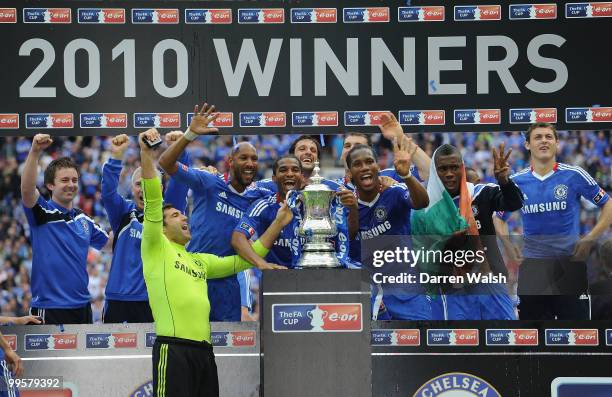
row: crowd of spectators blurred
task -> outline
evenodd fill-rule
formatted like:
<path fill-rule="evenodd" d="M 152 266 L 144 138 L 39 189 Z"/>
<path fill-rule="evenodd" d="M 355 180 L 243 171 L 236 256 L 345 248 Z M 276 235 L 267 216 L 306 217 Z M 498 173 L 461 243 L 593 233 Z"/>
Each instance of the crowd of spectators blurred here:
<path fill-rule="evenodd" d="M 20 200 L 20 173 L 30 147 L 29 138 L 8 138 L 0 139 L 0 313 L 4 315 L 27 315 L 31 298 L 30 285 L 32 258 L 28 227 Z M 111 230 L 100 199 L 101 167 L 110 155 L 110 140 L 104 137 L 72 137 L 68 138 L 55 138 L 54 144 L 41 156 L 38 184 L 40 190 L 45 196 L 46 190 L 42 182 L 42 171 L 52 159 L 63 156 L 73 157 L 80 166 L 80 192 L 77 206 L 97 220 L 106 230 Z M 503 142 L 513 150 L 510 161 L 513 172 L 528 167 L 528 154 L 523 146 L 524 139 L 519 132 L 495 133 L 430 133 L 412 134 L 414 140 L 431 156 L 436 147 L 443 143 L 450 143 L 460 148 L 466 165 L 476 169 L 480 174 L 483 182 L 493 182 L 491 149 Z M 203 137 L 188 147 L 188 152 L 195 165 L 214 165 L 221 173 L 227 170 L 226 158 L 236 140 L 248 140 L 258 148 L 260 177 L 270 176 L 272 164 L 279 154 L 286 153 L 296 135 L 236 136 Z M 580 166 L 593 176 L 606 191 L 612 191 L 610 131 L 560 131 L 559 161 Z M 94 321 L 99 323 L 104 302 L 104 291 L 111 261 L 110 253 L 96 251 L 92 249 L 88 258 L 89 289 L 92 297 Z M 340 158 L 343 136 L 325 136 L 324 164 L 335 165 L 336 171 L 322 166 L 324 176 L 331 172 L 338 175 L 343 173 Z M 139 157 L 136 141 L 134 139 L 125 156 L 123 171 L 120 178 L 119 193 L 125 197 L 130 197 L 130 175 L 138 165 Z M 377 150 L 381 168 L 392 167 L 393 157 L 391 143 L 376 133 L 373 137 L 373 144 Z M 598 211 L 584 201 L 584 210 L 581 215 L 581 233 L 587 233 L 595 223 Z M 520 218 L 516 212 L 509 221 L 511 234 L 521 234 Z"/>

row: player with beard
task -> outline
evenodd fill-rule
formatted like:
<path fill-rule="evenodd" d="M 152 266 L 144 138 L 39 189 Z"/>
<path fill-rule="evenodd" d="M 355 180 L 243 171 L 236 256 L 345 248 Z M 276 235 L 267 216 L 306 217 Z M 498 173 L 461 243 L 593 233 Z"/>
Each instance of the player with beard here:
<path fill-rule="evenodd" d="M 205 103 L 199 111 L 196 105 L 194 115 L 187 132 L 160 156 L 159 165 L 170 175 L 180 183 L 186 184 L 193 192 L 194 207 L 190 219 L 190 228 L 194 232 L 188 246 L 189 252 L 205 252 L 221 256 L 227 256 L 236 254 L 230 244 L 233 229 L 252 202 L 272 194 L 268 190 L 250 186 L 257 174 L 258 166 L 258 158 L 256 150 L 251 144 L 244 142 L 238 144 L 232 149 L 229 159 L 229 182 L 224 180 L 216 175 L 208 172 L 191 168 L 176 161 L 189 143 L 199 136 L 218 132 L 218 128 L 208 128 L 209 123 L 216 119 L 215 108 Z M 211 303 L 211 321 L 241 321 L 241 305 L 240 288 L 236 276 L 232 276 L 211 281 L 208 285 L 209 299 Z"/>
<path fill-rule="evenodd" d="M 32 298 L 30 314 L 41 317 L 44 324 L 73 324 L 92 323 L 92 312 L 88 287 L 87 258 L 89 246 L 101 250 L 107 243 L 110 237 L 94 220 L 72 204 L 78 192 L 79 182 L 78 166 L 69 158 L 65 157 L 55 159 L 49 164 L 44 173 L 44 182 L 51 195 L 51 199 L 47 201 L 41 196 L 36 187 L 38 161 L 41 153 L 54 142 L 48 134 L 36 134 L 22 172 L 21 185 L 22 202 L 30 229 L 33 255 L 31 284 L 32 290 Z"/>
<path fill-rule="evenodd" d="M 219 389 L 217 369 L 211 339 L 209 315 L 210 306 L 207 296 L 207 280 L 223 277 L 252 267 L 250 263 L 236 255 L 221 257 L 212 254 L 188 252 L 185 246 L 192 238 L 188 223 L 188 218 L 170 204 L 163 205 L 161 183 L 154 166 L 153 151 L 142 139 L 154 140 L 160 137 L 154 128 L 139 134 L 142 170 L 142 188 L 144 196 L 144 217 L 141 250 L 144 276 L 155 322 L 156 338 L 153 350 L 153 394 L 159 396 L 219 396 Z M 268 229 L 254 244 L 254 248 L 261 256 L 266 255 L 281 231 L 292 219 L 292 214 L 286 205 L 280 208 L 274 221 Z"/>
<path fill-rule="evenodd" d="M 390 236 L 410 236 L 410 217 L 411 209 L 418 209 L 426 207 L 429 201 L 427 191 L 410 173 L 411 159 L 417 148 L 409 139 L 402 139 L 399 143 L 394 140 L 394 167 L 406 184 L 397 184 L 383 190 L 379 178 L 380 171 L 375 153 L 371 147 L 359 144 L 354 146 L 346 157 L 346 161 L 350 177 L 356 189 L 359 208 L 359 232 L 350 245 L 350 258 L 361 263 L 361 245 L 363 241 L 385 235 Z M 431 309 L 429 301 L 420 285 L 407 285 L 399 286 L 383 285 L 383 302 L 392 319 L 421 320 L 431 319 Z M 373 308 L 373 313 L 379 313 L 376 304 Z M 402 267 L 401 272 L 410 271 L 410 268 Z"/>
<path fill-rule="evenodd" d="M 579 167 L 556 162 L 556 156 L 559 140 L 555 126 L 547 123 L 537 123 L 530 126 L 525 135 L 525 147 L 530 153 L 531 166 L 511 176 L 524 194 L 525 204 L 521 212 L 524 236 L 523 260 L 519 273 L 518 292 L 520 297 L 519 314 L 520 319 L 589 319 L 589 311 L 586 293 L 588 288 L 587 271 L 585 261 L 598 238 L 609 229 L 612 219 L 612 204 L 609 196 L 586 171 Z M 580 238 L 580 227 L 581 197 L 601 208 L 601 214 L 596 224 L 586 236 Z"/>
<path fill-rule="evenodd" d="M 235 228 L 232 237 L 232 246 L 239 255 L 259 267 L 265 267 L 266 262 L 293 268 L 293 255 L 299 255 L 299 251 L 291 253 L 299 248 L 299 237 L 297 233 L 298 223 L 295 219 L 283 229 L 265 259 L 257 255 L 249 242 L 250 238 L 254 240 L 259 236 L 263 234 L 274 220 L 281 204 L 285 202 L 287 192 L 298 189 L 302 184 L 302 173 L 300 161 L 293 155 L 285 155 L 276 160 L 273 166 L 273 180 L 276 184 L 278 192 L 266 198 L 254 202 Z"/>

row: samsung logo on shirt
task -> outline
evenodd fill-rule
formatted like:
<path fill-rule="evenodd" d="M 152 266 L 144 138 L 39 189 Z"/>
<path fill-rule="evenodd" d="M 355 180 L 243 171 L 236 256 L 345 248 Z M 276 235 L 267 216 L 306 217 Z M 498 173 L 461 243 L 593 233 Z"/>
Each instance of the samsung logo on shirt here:
<path fill-rule="evenodd" d="M 383 234 L 387 231 L 391 229 L 391 225 L 389 221 L 388 220 L 383 223 L 378 225 L 373 228 L 364 231 L 360 231 L 360 236 L 362 240 L 369 239 L 376 237 Z"/>
<path fill-rule="evenodd" d="M 140 231 L 136 229 L 130 229 L 130 237 L 139 239 L 143 238 L 141 236 L 141 231 Z"/>
<path fill-rule="evenodd" d="M 547 212 L 556 211 L 566 210 L 567 206 L 566 201 L 557 201 L 553 202 L 549 202 L 536 204 L 525 205 L 522 209 L 523 213 L 527 214 Z"/>
<path fill-rule="evenodd" d="M 241 219 L 243 215 L 243 211 L 240 210 L 226 204 L 218 201 L 216 204 L 216 211 L 219 212 L 232 216 L 238 219 Z"/>

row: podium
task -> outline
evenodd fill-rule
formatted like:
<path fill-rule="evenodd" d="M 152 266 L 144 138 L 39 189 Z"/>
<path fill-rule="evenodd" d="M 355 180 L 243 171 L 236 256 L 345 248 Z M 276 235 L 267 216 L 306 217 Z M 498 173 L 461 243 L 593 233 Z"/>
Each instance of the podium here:
<path fill-rule="evenodd" d="M 261 371 L 263 396 L 303 396 L 307 397 L 347 395 L 354 396 L 372 396 L 372 367 L 370 337 L 370 285 L 360 270 L 338 269 L 303 269 L 305 270 L 264 271 L 262 276 L 260 321 L 261 331 Z"/>

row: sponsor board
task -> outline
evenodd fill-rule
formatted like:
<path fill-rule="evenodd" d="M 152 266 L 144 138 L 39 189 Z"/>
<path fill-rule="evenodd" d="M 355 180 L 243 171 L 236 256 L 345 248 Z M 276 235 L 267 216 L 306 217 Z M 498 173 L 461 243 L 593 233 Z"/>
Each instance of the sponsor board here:
<path fill-rule="evenodd" d="M 24 348 L 26 351 L 35 350 L 73 350 L 77 348 L 77 334 L 65 334 L 62 333 L 58 334 L 26 334 L 24 337 Z"/>
<path fill-rule="evenodd" d="M 286 116 L 285 112 L 242 112 L 239 114 L 240 122 L 240 127 L 286 127 Z"/>
<path fill-rule="evenodd" d="M 133 116 L 133 124 L 134 128 L 180 128 L 181 124 L 181 118 L 180 113 L 135 113 Z"/>
<path fill-rule="evenodd" d="M 137 348 L 137 333 L 95 333 L 93 334 L 86 334 L 86 349 L 106 349 L 129 348 Z"/>
<path fill-rule="evenodd" d="M 131 9 L 132 23 L 135 24 L 179 24 L 179 9 L 152 9 L 148 8 L 146 9 Z"/>
<path fill-rule="evenodd" d="M 565 9 L 566 14 L 566 18 L 591 18 L 608 17 L 612 17 L 612 2 L 584 2 L 582 3 L 567 3 Z"/>
<path fill-rule="evenodd" d="M 290 10 L 291 16 L 291 23 L 337 23 L 337 8 L 293 8 Z"/>
<path fill-rule="evenodd" d="M 557 121 L 557 108 L 519 108 L 517 109 L 510 109 L 509 114 L 510 124 L 530 124 L 539 122 L 556 123 Z"/>
<path fill-rule="evenodd" d="M 284 332 L 361 332 L 363 329 L 363 316 L 361 303 L 348 303 L 344 304 L 332 303 L 314 303 L 310 304 L 307 303 L 303 304 L 272 304 L 272 326 L 273 332 L 279 333 Z"/>
<path fill-rule="evenodd" d="M 545 342 L 546 346 L 599 346 L 599 337 L 597 329 L 545 329 Z"/>
<path fill-rule="evenodd" d="M 215 127 L 219 128 L 228 127 L 233 127 L 233 112 L 218 112 L 215 120 L 208 124 L 209 127 Z M 187 125 L 189 126 L 195 113 L 187 113 Z"/>
<path fill-rule="evenodd" d="M 486 329 L 486 346 L 538 346 L 538 329 Z"/>
<path fill-rule="evenodd" d="M 128 124 L 127 113 L 81 113 L 79 118 L 80 120 L 80 128 L 127 128 Z"/>
<path fill-rule="evenodd" d="M 338 112 L 334 111 L 320 111 L 316 112 L 292 112 L 292 127 L 309 127 L 332 126 L 338 126 Z"/>
<path fill-rule="evenodd" d="M 284 24 L 284 8 L 250 8 L 248 9 L 238 9 L 238 24 Z"/>
<path fill-rule="evenodd" d="M 79 8 L 77 11 L 77 22 L 80 24 L 125 24 L 126 20 L 126 14 L 125 9 L 121 8 Z"/>
<path fill-rule="evenodd" d="M 23 23 L 41 23 L 64 24 L 71 24 L 71 8 L 23 8 Z"/>
<path fill-rule="evenodd" d="M 574 108 L 566 108 L 566 123 L 579 123 L 612 122 L 612 107 L 576 107 Z"/>
<path fill-rule="evenodd" d="M 390 111 L 344 111 L 344 122 L 345 126 L 376 126 L 381 124 L 381 115 Z"/>
<path fill-rule="evenodd" d="M 398 116 L 399 114 L 399 121 L 401 125 L 445 125 L 445 110 L 400 110 Z"/>
<path fill-rule="evenodd" d="M 232 9 L 185 9 L 185 16 L 184 14 L 186 24 L 232 24 Z"/>
<path fill-rule="evenodd" d="M 0 23 L 17 23 L 17 13 L 16 8 L 0 8 Z"/>
<path fill-rule="evenodd" d="M 445 21 L 445 10 L 444 6 L 422 6 L 418 7 L 398 7 L 398 22 L 422 22 Z"/>
<path fill-rule="evenodd" d="M 500 109 L 455 109 L 454 112 L 454 121 L 456 125 L 469 124 L 479 125 L 482 124 L 501 124 L 501 113 Z"/>
<path fill-rule="evenodd" d="M 546 19 L 557 19 L 557 4 L 511 4 L 509 7 L 509 20 L 523 20 Z"/>
<path fill-rule="evenodd" d="M 388 7 L 370 7 L 366 8 L 343 8 L 343 23 L 371 23 L 390 22 L 390 11 Z"/>
<path fill-rule="evenodd" d="M 371 344 L 374 346 L 420 346 L 420 329 L 378 329 L 371 331 Z"/>
<path fill-rule="evenodd" d="M 454 21 L 486 21 L 501 20 L 501 5 L 467 5 L 465 6 L 454 6 Z"/>
<path fill-rule="evenodd" d="M 74 128 L 73 113 L 28 113 L 25 115 L 26 129 L 44 129 L 67 128 Z"/>
<path fill-rule="evenodd" d="M 479 338 L 478 329 L 427 329 L 427 346 L 479 346 Z"/>
<path fill-rule="evenodd" d="M 18 129 L 19 127 L 19 114 L 9 113 L 3 113 L 5 114 L 0 113 L 0 129 Z"/>

